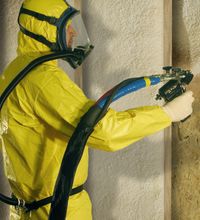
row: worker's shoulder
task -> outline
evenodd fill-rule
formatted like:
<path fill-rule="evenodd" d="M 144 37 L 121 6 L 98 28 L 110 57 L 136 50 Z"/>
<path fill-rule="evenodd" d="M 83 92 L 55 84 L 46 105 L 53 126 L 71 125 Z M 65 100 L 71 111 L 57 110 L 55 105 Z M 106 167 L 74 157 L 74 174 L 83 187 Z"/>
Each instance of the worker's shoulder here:
<path fill-rule="evenodd" d="M 29 84 L 34 85 L 38 87 L 44 87 L 52 85 L 61 84 L 65 84 L 71 82 L 71 81 L 66 73 L 59 67 L 55 65 L 43 64 L 42 64 L 31 70 L 24 81 L 25 84 Z"/>
<path fill-rule="evenodd" d="M 60 68 L 56 65 L 56 61 L 51 61 L 37 65 L 36 66 L 32 68 L 31 65 L 33 58 L 28 56 L 22 55 L 24 56 L 18 56 L 10 63 L 8 65 L 5 69 L 1 75 L 1 78 L 4 79 L 4 83 L 8 84 L 16 78 L 20 73 L 21 76 L 23 71 L 25 76 L 23 79 L 20 83 L 21 84 L 25 84 L 34 83 L 41 84 L 47 80 L 56 79 L 56 78 L 64 80 L 68 80 L 68 77 L 66 73 Z"/>
<path fill-rule="evenodd" d="M 62 77 L 66 74 L 65 73 L 62 69 L 57 66 L 53 65 L 48 65 L 44 63 L 45 64 L 41 64 L 36 67 L 30 71 L 29 75 L 28 73 L 29 78 L 33 79 L 35 78 L 37 78 L 35 79 L 48 77 L 53 78 Z"/>
<path fill-rule="evenodd" d="M 26 75 L 20 82 L 17 87 L 20 88 L 21 86 L 26 93 L 30 93 L 34 94 L 38 92 L 39 91 L 49 90 L 49 89 L 53 91 L 56 88 L 70 88 L 75 87 L 74 83 L 64 71 L 58 66 L 56 61 L 50 61 L 40 64 L 33 68 L 29 68 L 30 64 L 33 60 L 33 57 L 29 58 L 28 56 L 18 56 L 9 64 L 1 76 L 0 80 L 1 84 L 0 89 L 0 93 L 2 93 L 5 89 L 15 78 L 18 75 L 23 71 L 27 69 L 28 71 Z"/>

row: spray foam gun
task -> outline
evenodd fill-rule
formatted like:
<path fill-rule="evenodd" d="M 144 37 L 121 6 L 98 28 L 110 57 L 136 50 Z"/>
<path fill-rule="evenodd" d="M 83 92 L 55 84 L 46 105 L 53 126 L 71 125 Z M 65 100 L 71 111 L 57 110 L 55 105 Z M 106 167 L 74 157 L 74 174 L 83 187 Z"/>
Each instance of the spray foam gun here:
<path fill-rule="evenodd" d="M 193 75 L 190 70 L 182 70 L 181 68 L 169 66 L 166 66 L 162 69 L 165 70 L 165 73 L 157 76 L 161 78 L 159 79 L 162 81 L 168 81 L 167 83 L 160 88 L 156 97 L 156 100 L 162 99 L 162 98 L 167 102 L 171 101 L 182 94 L 186 91 L 186 85 L 187 85 L 192 81 L 193 77 Z"/>
<path fill-rule="evenodd" d="M 162 81 L 168 80 L 168 82 L 160 88 L 156 97 L 156 100 L 162 99 L 162 98 L 167 102 L 171 101 L 182 94 L 186 91 L 186 85 L 187 85 L 192 81 L 193 77 L 193 75 L 190 70 L 182 70 L 181 68 L 169 66 L 162 67 L 164 68 L 162 69 L 166 71 L 166 73 L 162 75 L 160 75 L 161 82 Z M 189 115 L 189 116 L 182 120 L 180 121 L 182 122 L 186 121 L 191 115 Z"/>

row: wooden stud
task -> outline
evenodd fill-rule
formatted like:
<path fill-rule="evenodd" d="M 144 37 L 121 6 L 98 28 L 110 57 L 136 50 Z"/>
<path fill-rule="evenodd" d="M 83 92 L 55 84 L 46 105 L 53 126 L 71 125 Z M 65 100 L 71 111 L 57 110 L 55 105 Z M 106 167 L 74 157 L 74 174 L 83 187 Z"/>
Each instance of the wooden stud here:
<path fill-rule="evenodd" d="M 164 130 L 164 143 L 165 147 L 164 152 L 164 219 L 167 220 L 171 220 L 171 189 L 172 183 L 171 178 L 172 174 L 171 169 L 172 171 L 172 144 L 171 142 L 172 138 L 171 131 L 171 127 L 168 128 Z M 168 66 L 172 65 L 172 0 L 164 0 L 164 51 L 164 66 Z"/>

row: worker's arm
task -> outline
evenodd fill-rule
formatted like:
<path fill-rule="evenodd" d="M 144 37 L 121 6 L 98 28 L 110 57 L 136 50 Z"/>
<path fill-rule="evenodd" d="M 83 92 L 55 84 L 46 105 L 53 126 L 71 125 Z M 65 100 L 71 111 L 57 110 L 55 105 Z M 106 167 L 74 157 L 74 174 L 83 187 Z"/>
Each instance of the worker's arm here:
<path fill-rule="evenodd" d="M 96 126 L 88 141 L 89 146 L 92 147 L 108 151 L 115 151 L 121 149 L 138 140 L 144 137 L 160 130 L 170 125 L 171 124 L 171 120 L 161 107 L 157 106 L 150 106 L 148 107 L 143 107 L 120 112 L 114 111 L 113 109 L 109 109 L 107 113 L 101 121 Z M 34 110 L 39 117 L 51 126 L 60 131 L 68 136 L 70 136 L 77 125 L 81 117 L 95 102 L 87 99 L 80 88 L 76 85 L 65 75 L 58 72 L 51 75 L 43 86 L 37 90 L 37 94 L 34 101 Z"/>
<path fill-rule="evenodd" d="M 162 129 L 170 125 L 172 121 L 175 122 L 181 121 L 191 115 L 193 110 L 192 108 L 192 104 L 194 100 L 192 91 L 187 91 L 187 92 L 176 98 L 170 102 L 166 103 L 164 107 L 154 106 L 150 106 L 142 107 L 121 112 L 117 112 L 113 110 L 109 110 L 105 116 L 96 126 L 94 131 L 89 140 L 90 145 L 104 150 L 114 151 L 118 150 L 144 137 Z"/>
<path fill-rule="evenodd" d="M 89 140 L 90 145 L 104 150 L 115 151 L 120 149 L 144 137 L 162 129 L 170 125 L 172 121 L 175 122 L 181 121 L 191 115 L 193 110 L 192 108 L 192 104 L 194 100 L 192 91 L 187 91 L 187 92 L 176 98 L 170 102 L 166 103 L 164 107 L 154 106 L 150 106 L 142 107 L 121 112 L 117 112 L 113 110 L 109 110 L 105 116 L 96 126 L 94 131 Z"/>
<path fill-rule="evenodd" d="M 110 109 L 102 120 L 98 123 L 89 139 L 88 144 L 96 148 L 108 151 L 116 151 L 121 149 L 137 141 L 166 127 L 171 124 L 171 120 L 168 115 L 164 112 L 162 108 L 158 106 L 147 106 L 134 109 L 130 109 L 126 111 L 118 112 Z"/>

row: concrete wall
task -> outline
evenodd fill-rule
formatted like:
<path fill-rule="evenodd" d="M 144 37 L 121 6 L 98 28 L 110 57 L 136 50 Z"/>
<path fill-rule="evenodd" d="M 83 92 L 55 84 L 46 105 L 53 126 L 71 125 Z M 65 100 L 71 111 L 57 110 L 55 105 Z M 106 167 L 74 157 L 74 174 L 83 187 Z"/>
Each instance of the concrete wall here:
<path fill-rule="evenodd" d="M 130 0 L 123 1 L 119 0 L 99 1 L 85 0 L 83 4 L 83 14 L 91 39 L 95 46 L 95 49 L 90 56 L 84 66 L 84 89 L 87 95 L 91 98 L 96 99 L 104 92 L 125 78 L 160 73 L 163 65 L 163 1 L 159 0 L 134 1 Z M 141 141 L 119 152 L 111 154 L 99 151 L 91 151 L 90 158 L 90 176 L 87 186 L 93 202 L 93 214 L 95 220 L 159 220 L 164 219 L 164 176 L 163 165 L 164 155 L 163 131 Z M 0 70 L 1 72 L 5 66 L 15 55 L 17 25 L 16 20 L 19 7 L 21 1 L 4 0 L 1 6 L 1 19 L 0 24 L 2 32 L 0 40 L 1 53 Z M 116 103 L 112 107 L 119 110 L 156 103 L 154 99 L 157 88 L 150 88 L 131 95 Z M 0 210 L 1 219 L 6 219 L 3 208 Z M 0 188 L 1 192 L 5 190 L 4 186 L 0 182 Z"/>
<path fill-rule="evenodd" d="M 173 126 L 173 171 L 172 169 L 173 176 L 172 183 L 173 181 L 172 200 L 172 220 L 184 220 L 188 219 L 195 220 L 200 220 L 200 210 L 199 206 L 200 202 L 200 158 L 200 144 L 199 140 L 200 134 L 200 86 L 200 43 L 199 39 L 200 33 L 200 1 L 196 0 L 192 1 L 186 0 L 173 1 L 173 8 L 173 65 L 184 67 L 192 70 L 195 75 L 195 78 L 189 88 L 194 92 L 195 100 L 193 107 L 194 107 L 194 112 L 191 118 L 186 121 L 187 122 L 177 124 Z"/>

